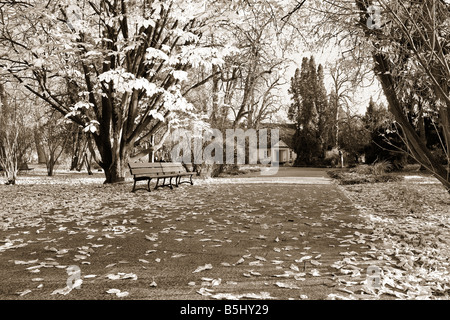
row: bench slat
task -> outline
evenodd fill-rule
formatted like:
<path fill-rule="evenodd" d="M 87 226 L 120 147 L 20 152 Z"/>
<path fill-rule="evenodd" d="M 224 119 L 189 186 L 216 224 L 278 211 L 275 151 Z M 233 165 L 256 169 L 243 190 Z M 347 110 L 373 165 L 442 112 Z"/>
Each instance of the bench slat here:
<path fill-rule="evenodd" d="M 129 167 L 133 169 L 136 168 L 161 168 L 161 165 L 158 163 L 129 163 Z"/>
<path fill-rule="evenodd" d="M 136 175 L 154 174 L 163 173 L 161 169 L 159 168 L 134 168 L 136 169 L 131 169 L 131 174 Z"/>

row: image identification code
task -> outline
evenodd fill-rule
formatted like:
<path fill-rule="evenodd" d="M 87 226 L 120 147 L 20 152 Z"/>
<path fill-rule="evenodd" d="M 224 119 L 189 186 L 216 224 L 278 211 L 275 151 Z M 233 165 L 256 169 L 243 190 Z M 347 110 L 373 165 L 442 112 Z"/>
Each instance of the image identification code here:
<path fill-rule="evenodd" d="M 210 307 L 202 306 L 196 306 L 188 304 L 185 306 L 181 307 L 180 314 L 185 315 L 204 315 L 210 317 L 215 313 L 220 313 L 226 315 L 267 315 L 269 311 L 269 306 L 267 305 L 250 304 L 246 305 L 236 304 L 226 304 L 221 308 Z"/>

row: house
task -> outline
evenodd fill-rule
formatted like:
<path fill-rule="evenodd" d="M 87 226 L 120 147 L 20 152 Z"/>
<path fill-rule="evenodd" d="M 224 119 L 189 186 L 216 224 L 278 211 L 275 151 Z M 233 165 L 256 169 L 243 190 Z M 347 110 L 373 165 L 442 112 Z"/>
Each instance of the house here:
<path fill-rule="evenodd" d="M 277 148 L 273 148 L 269 147 L 266 154 L 270 156 L 271 160 L 272 163 L 277 162 L 281 164 L 292 163 L 296 160 L 297 155 L 294 150 L 287 145 L 283 140 L 281 140 L 275 145 L 276 147 Z"/>
<path fill-rule="evenodd" d="M 275 149 L 272 149 L 271 152 L 272 162 L 277 162 L 281 164 L 294 162 L 297 156 L 293 149 L 292 149 L 282 140 L 280 140 L 277 144 Z M 277 148 L 278 148 L 278 152 L 276 152 L 276 148 Z"/>

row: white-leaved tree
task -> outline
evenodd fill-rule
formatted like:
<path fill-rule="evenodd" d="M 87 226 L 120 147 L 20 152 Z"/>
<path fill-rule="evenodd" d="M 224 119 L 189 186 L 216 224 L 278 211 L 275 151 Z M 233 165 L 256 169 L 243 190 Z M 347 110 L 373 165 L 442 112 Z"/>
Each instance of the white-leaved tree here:
<path fill-rule="evenodd" d="M 22 2 L 13 1 L 0 3 L 0 72 L 13 78 L 27 90 L 46 102 L 49 106 L 84 128 L 94 142 L 99 155 L 97 161 L 104 171 L 106 178 L 105 183 L 120 182 L 124 179 L 131 150 L 160 130 L 164 130 L 170 122 L 174 127 L 187 123 L 186 119 L 200 120 L 182 94 L 181 83 L 189 79 L 190 70 L 194 68 L 212 68 L 223 63 L 223 56 L 228 51 L 225 43 L 220 47 L 210 47 L 199 41 L 212 13 L 207 9 L 212 0 L 172 0 L 168 1 L 152 0 L 31 0 Z"/>

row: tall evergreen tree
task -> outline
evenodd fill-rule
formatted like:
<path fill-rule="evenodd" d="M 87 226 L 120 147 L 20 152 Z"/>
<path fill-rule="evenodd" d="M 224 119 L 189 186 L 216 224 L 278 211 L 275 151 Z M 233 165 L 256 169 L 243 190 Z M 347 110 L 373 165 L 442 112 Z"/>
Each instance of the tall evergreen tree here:
<path fill-rule="evenodd" d="M 317 138 L 319 143 L 320 155 L 320 159 L 322 159 L 325 151 L 331 143 L 330 134 L 332 127 L 330 124 L 334 122 L 334 118 L 330 111 L 327 92 L 325 87 L 324 76 L 324 69 L 320 63 L 317 69 L 317 83 L 315 89 L 315 98 L 316 100 L 315 104 L 318 117 L 317 130 Z"/>
<path fill-rule="evenodd" d="M 317 67 L 313 57 L 309 58 L 304 57 L 302 61 L 301 69 L 297 69 L 291 81 L 291 86 L 289 92 L 292 97 L 292 103 L 289 110 L 289 115 L 290 119 L 296 122 L 296 132 L 294 136 L 294 147 L 298 156 L 296 161 L 296 165 L 309 165 L 316 164 L 321 159 L 323 159 L 324 151 L 327 146 L 328 140 L 327 136 L 328 102 L 327 94 L 324 83 L 324 74 L 322 64 Z"/>

